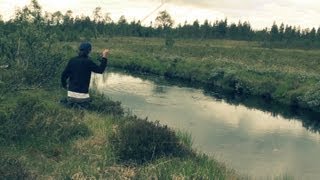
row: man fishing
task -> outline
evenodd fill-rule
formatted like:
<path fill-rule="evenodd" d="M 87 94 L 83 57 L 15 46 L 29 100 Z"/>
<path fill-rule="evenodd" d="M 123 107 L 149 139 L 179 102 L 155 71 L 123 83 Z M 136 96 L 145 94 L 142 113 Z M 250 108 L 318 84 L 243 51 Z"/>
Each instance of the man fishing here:
<path fill-rule="evenodd" d="M 62 102 L 72 106 L 74 105 L 78 105 L 81 107 L 86 107 L 89 103 L 91 101 L 89 93 L 89 88 L 91 77 L 91 72 L 93 72 L 101 74 L 105 71 L 107 64 L 109 52 L 109 49 L 104 49 L 102 53 L 102 57 L 101 57 L 99 66 L 92 61 L 89 57 L 89 53 L 91 52 L 92 48 L 91 44 L 87 42 L 80 44 L 78 56 L 71 58 L 61 76 L 61 81 L 62 87 L 68 90 L 67 98 Z"/>

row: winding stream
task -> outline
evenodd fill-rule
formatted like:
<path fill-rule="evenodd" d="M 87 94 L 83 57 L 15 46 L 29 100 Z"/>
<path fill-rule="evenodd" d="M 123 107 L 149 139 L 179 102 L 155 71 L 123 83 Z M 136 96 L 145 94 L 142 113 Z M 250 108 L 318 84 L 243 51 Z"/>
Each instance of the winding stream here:
<path fill-rule="evenodd" d="M 101 75 L 95 75 L 92 85 L 100 91 L 114 100 L 121 101 L 123 106 L 133 111 L 133 113 L 141 117 L 147 117 L 152 120 L 159 120 L 161 124 L 166 124 L 170 127 L 191 133 L 193 138 L 193 147 L 227 164 L 227 166 L 233 168 L 242 174 L 247 174 L 255 178 L 268 178 L 280 175 L 286 175 L 293 176 L 297 179 L 320 179 L 320 146 L 319 123 L 316 118 L 320 118 L 319 114 L 314 114 L 306 112 L 298 112 L 294 113 L 279 106 L 253 105 L 260 103 L 238 102 L 232 98 L 220 98 L 219 94 L 211 93 L 206 92 L 202 89 L 185 86 L 179 86 L 159 78 L 146 79 L 119 72 L 111 72 Z"/>

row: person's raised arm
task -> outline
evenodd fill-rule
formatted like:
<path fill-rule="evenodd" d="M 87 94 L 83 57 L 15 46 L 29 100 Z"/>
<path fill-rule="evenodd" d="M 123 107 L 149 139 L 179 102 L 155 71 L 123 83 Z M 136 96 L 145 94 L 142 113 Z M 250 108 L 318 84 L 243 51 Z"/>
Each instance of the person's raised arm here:
<path fill-rule="evenodd" d="M 103 73 L 107 65 L 108 58 L 109 54 L 109 49 L 104 49 L 102 53 L 102 57 L 100 61 L 100 65 L 99 66 L 97 65 L 93 62 L 91 62 L 90 66 L 90 70 L 93 72 L 101 74 Z"/>

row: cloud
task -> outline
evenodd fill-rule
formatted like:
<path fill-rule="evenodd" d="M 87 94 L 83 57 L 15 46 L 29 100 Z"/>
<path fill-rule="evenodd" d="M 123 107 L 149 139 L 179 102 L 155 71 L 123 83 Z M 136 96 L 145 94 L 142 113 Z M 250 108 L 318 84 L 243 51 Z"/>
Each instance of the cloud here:
<path fill-rule="evenodd" d="M 235 8 L 240 10 L 243 9 L 250 9 L 259 5 L 263 4 L 267 2 L 267 0 L 254 0 L 256 1 L 248 0 L 235 1 L 233 0 L 215 0 L 217 1 L 207 0 L 168 0 L 166 2 L 175 4 L 180 5 L 191 5 L 195 7 L 203 8 L 216 9 L 223 9 L 227 8 L 230 9 L 235 9 Z"/>
<path fill-rule="evenodd" d="M 207 19 L 210 21 L 214 21 L 220 19 L 228 18 L 229 22 L 249 21 L 254 29 L 261 29 L 265 27 L 270 27 L 275 20 L 279 24 L 282 22 L 304 28 L 318 27 L 320 25 L 319 21 L 320 17 L 320 1 L 310 0 L 243 0 L 239 1 L 229 0 L 165 0 L 166 4 L 159 10 L 167 10 L 173 17 L 177 24 L 185 21 L 192 22 L 197 19 L 201 21 Z M 142 19 L 156 8 L 160 4 L 161 0 L 58 0 L 54 1 L 46 0 L 39 0 L 40 4 L 43 6 L 44 10 L 52 12 L 59 10 L 63 12 L 70 9 L 77 15 L 92 15 L 93 9 L 98 6 L 102 7 L 103 13 L 110 12 L 113 20 L 117 21 L 121 15 L 125 15 L 128 20 L 134 20 Z M 13 15 L 15 5 L 16 6 L 22 6 L 28 4 L 29 0 L 0 0 L 0 4 L 1 14 L 7 19 Z M 157 14 L 157 11 L 146 20 L 147 22 L 154 21 Z"/>
<path fill-rule="evenodd" d="M 303 0 L 305 1 L 297 0 L 243 0 L 239 1 L 229 0 L 167 0 L 166 3 L 174 4 L 179 7 L 186 6 L 203 9 L 205 9 L 208 11 L 213 11 L 218 12 L 225 15 L 229 20 L 233 22 L 242 21 L 249 21 L 254 28 L 261 29 L 265 27 L 270 27 L 275 20 L 278 23 L 284 22 L 285 23 L 305 27 L 305 28 L 318 27 L 320 24 L 318 20 L 320 17 L 319 10 L 320 12 L 320 2 L 312 0 Z"/>

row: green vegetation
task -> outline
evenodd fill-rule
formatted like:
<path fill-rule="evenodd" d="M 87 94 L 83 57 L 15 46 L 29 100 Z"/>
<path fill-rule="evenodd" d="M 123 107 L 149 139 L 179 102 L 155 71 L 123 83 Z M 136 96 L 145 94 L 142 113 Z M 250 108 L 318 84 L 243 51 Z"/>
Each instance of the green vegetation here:
<path fill-rule="evenodd" d="M 110 64 L 115 67 L 125 69 L 132 72 L 150 73 L 190 82 L 203 84 L 209 89 L 218 87 L 229 93 L 247 96 L 258 96 L 268 100 L 273 100 L 288 105 L 320 111 L 320 101 L 319 97 L 320 83 L 320 78 L 319 74 L 320 68 L 320 51 L 269 49 L 258 47 L 256 43 L 240 41 L 210 40 L 176 40 L 174 47 L 170 48 L 164 47 L 162 39 L 124 38 L 111 38 L 106 42 L 102 40 L 94 41 L 95 45 L 99 47 L 108 46 L 113 49 Z"/>
<path fill-rule="evenodd" d="M 1 157 L 0 162 L 0 177 L 7 179 L 30 179 L 34 178 L 23 166 L 17 159 L 12 159 L 5 157 Z"/>
<path fill-rule="evenodd" d="M 0 63 L 1 67 L 0 76 L 0 97 L 1 101 L 0 108 L 0 179 L 121 179 L 130 178 L 134 179 L 167 178 L 175 179 L 180 178 L 233 179 L 241 178 L 236 173 L 211 158 L 192 151 L 190 144 L 191 140 L 185 135 L 177 134 L 171 129 L 156 123 L 125 114 L 119 102 L 115 102 L 102 95 L 92 94 L 93 103 L 86 109 L 76 108 L 68 108 L 60 103 L 60 99 L 64 97 L 66 92 L 59 88 L 59 77 L 68 60 L 76 52 L 68 45 L 62 45 L 56 41 L 57 34 L 47 31 L 47 26 L 42 22 L 41 8 L 34 0 L 31 5 L 18 12 L 14 19 L 8 23 L 12 25 L 9 29 L 0 29 L 0 32 L 7 35 L 0 38 Z"/>
<path fill-rule="evenodd" d="M 74 54 L 74 47 L 78 42 L 66 43 L 65 41 L 79 40 L 81 35 L 87 39 L 107 36 L 108 38 L 96 40 L 93 46 L 102 48 L 108 45 L 112 50 L 111 65 L 132 71 L 161 75 L 171 78 L 200 83 L 212 87 L 218 87 L 237 94 L 259 96 L 288 104 L 320 111 L 319 80 L 319 51 L 263 49 L 258 42 L 215 40 L 174 40 L 173 37 L 183 37 L 183 33 L 174 36 L 176 32 L 184 29 L 190 34 L 192 26 L 185 26 L 173 30 L 169 24 L 159 28 L 148 27 L 144 28 L 138 23 L 128 24 L 123 16 L 117 24 L 99 20 L 99 9 L 96 9 L 96 19 L 93 21 L 87 18 L 73 20 L 69 11 L 65 16 L 56 12 L 51 19 L 42 15 L 41 9 L 37 1 L 32 1 L 31 5 L 17 12 L 15 17 L 7 22 L 0 22 L 0 101 L 0 177 L 7 179 L 15 178 L 62 179 L 123 179 L 127 178 L 148 179 L 154 178 L 167 179 L 240 179 L 239 175 L 213 159 L 191 150 L 191 140 L 185 135 L 177 134 L 171 129 L 162 125 L 125 114 L 120 104 L 100 95 L 93 95 L 93 102 L 88 109 L 67 108 L 59 104 L 59 99 L 65 96 L 65 92 L 59 89 L 59 76 L 68 59 Z M 126 38 L 110 38 L 115 35 L 124 35 L 166 37 L 164 43 L 162 39 Z M 223 34 L 218 27 L 223 28 L 224 21 L 208 26 Z M 204 38 L 225 38 L 229 36 L 216 33 Z M 79 33 L 74 29 L 82 29 Z M 207 26 L 203 25 L 200 30 Z"/>
<path fill-rule="evenodd" d="M 190 149 L 190 144 L 185 144 L 176 134 L 173 130 L 159 124 L 127 115 L 123 115 L 123 111 L 110 111 L 110 109 L 121 109 L 120 104 L 101 97 L 97 95 L 92 95 L 97 103 L 92 105 L 90 110 L 86 110 L 74 108 L 66 108 L 58 102 L 58 98 L 63 96 L 64 92 L 59 90 L 48 90 L 36 89 L 32 90 L 15 92 L 14 94 L 8 93 L 0 107 L 1 117 L 7 117 L 0 124 L 1 129 L 0 136 L 1 140 L 0 151 L 1 161 L 0 176 L 7 179 L 20 177 L 45 179 L 50 178 L 58 179 L 73 178 L 77 179 L 86 178 L 136 178 L 140 179 L 156 177 L 160 178 L 189 177 L 206 177 L 210 179 L 235 179 L 239 176 L 221 164 L 204 155 L 198 155 Z"/>
<path fill-rule="evenodd" d="M 0 143 L 2 144 L 15 143 L 23 141 L 43 141 L 53 143 L 59 142 L 63 142 L 77 136 L 87 136 L 90 134 L 89 130 L 83 123 L 81 114 L 72 113 L 61 108 L 58 108 L 42 102 L 40 101 L 39 97 L 28 96 L 28 94 L 21 94 L 22 98 L 17 98 L 16 107 L 12 109 L 6 111 L 9 115 L 1 120 Z"/>
<path fill-rule="evenodd" d="M 166 126 L 162 126 L 159 122 L 150 122 L 146 120 L 137 119 L 136 117 L 131 117 L 129 121 L 119 122 L 119 125 L 117 127 L 117 133 L 114 133 L 110 138 L 116 153 L 120 160 L 124 162 L 131 162 L 141 164 L 149 161 L 155 159 L 168 156 L 171 157 L 183 157 L 187 156 L 192 155 L 191 147 L 186 147 L 170 128 Z"/>

